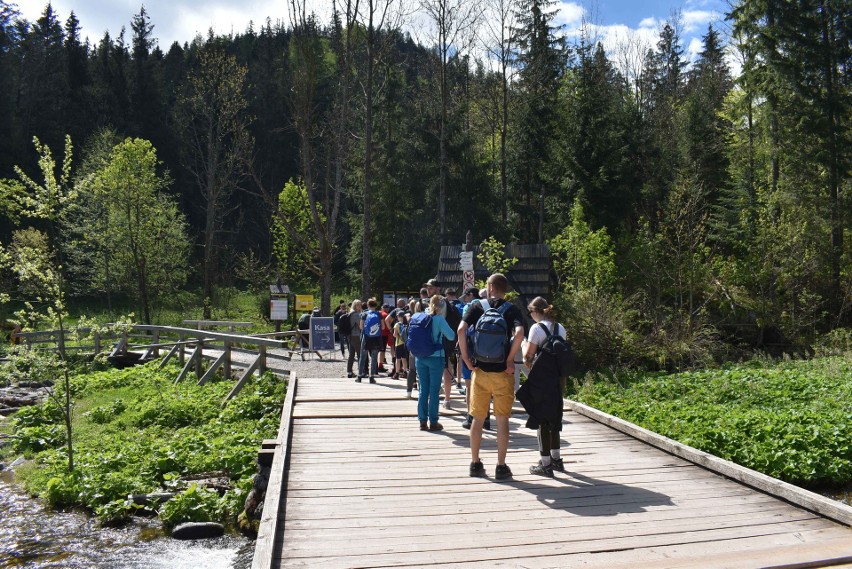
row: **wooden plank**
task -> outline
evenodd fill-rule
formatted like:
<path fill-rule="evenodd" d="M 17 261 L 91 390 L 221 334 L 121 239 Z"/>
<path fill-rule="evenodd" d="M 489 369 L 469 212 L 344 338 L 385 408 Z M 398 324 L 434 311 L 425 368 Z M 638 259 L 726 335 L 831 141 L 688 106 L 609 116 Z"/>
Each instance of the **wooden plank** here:
<path fill-rule="evenodd" d="M 525 417 L 520 411 L 511 418 L 508 462 L 516 473 L 511 481 L 496 482 L 493 478 L 496 433 L 485 431 L 481 450 L 489 478 L 468 478 L 468 432 L 461 428 L 461 414 L 443 413 L 444 432 L 419 432 L 415 402 L 396 398 L 399 384 L 383 378 L 377 386 L 330 378 L 300 378 L 287 425 L 286 501 L 279 505 L 274 567 L 354 567 L 425 566 L 482 567 L 631 567 L 631 562 L 657 568 L 686 558 L 695 567 L 723 567 L 740 556 L 751 560 L 745 567 L 771 566 L 774 549 L 783 548 L 793 562 L 813 563 L 820 542 L 852 543 L 852 530 L 809 510 L 802 509 L 662 450 L 584 415 L 569 412 L 561 434 L 566 471 L 551 479 L 528 474 L 527 467 L 538 459 L 536 433 L 523 427 Z M 710 566 L 699 561 L 716 556 L 723 564 Z M 347 468 L 329 468 L 329 464 L 345 464 Z M 837 562 L 844 563 L 842 547 Z"/>
<path fill-rule="evenodd" d="M 197 357 L 199 352 L 199 348 L 196 348 L 188 359 L 186 363 L 177 377 L 174 383 L 176 384 L 180 382 L 185 378 L 189 371 L 193 366 Z"/>
<path fill-rule="evenodd" d="M 262 356 L 260 354 L 249 366 L 232 389 L 226 396 L 224 400 L 226 402 L 236 396 L 242 389 L 254 372 L 259 368 Z M 294 377 L 292 374 L 291 379 Z"/>
<path fill-rule="evenodd" d="M 792 503 L 830 518 L 848 526 L 852 525 L 852 507 L 798 487 L 696 449 L 650 431 L 641 427 L 577 402 L 569 401 L 572 410 L 587 416 L 662 450 L 757 489 L 779 497 Z"/>
<path fill-rule="evenodd" d="M 203 376 L 198 380 L 197 385 L 202 386 L 215 374 L 219 367 L 223 365 L 228 358 L 229 354 L 226 349 L 210 366 Z"/>
<path fill-rule="evenodd" d="M 286 472 L 289 462 L 289 444 L 292 425 L 292 415 L 298 383 L 296 375 L 292 374 L 288 380 L 287 393 L 283 407 L 279 429 L 276 439 L 279 443 L 278 451 L 274 456 L 265 498 L 263 512 L 260 522 L 251 569 L 270 569 L 274 566 L 278 566 L 277 560 L 280 555 L 280 546 L 276 549 L 276 541 L 279 537 L 279 529 L 284 527 L 284 521 L 279 518 L 280 514 L 283 510 L 284 499 L 286 495 Z"/>
<path fill-rule="evenodd" d="M 351 555 L 338 555 L 336 551 L 324 550 L 325 555 L 304 557 L 288 556 L 288 560 L 282 560 L 280 567 L 303 567 L 307 562 L 311 567 L 326 568 L 348 568 L 355 567 L 366 568 L 407 565 L 419 566 L 425 563 L 459 563 L 489 560 L 496 562 L 510 560 L 517 562 L 547 551 L 553 555 L 630 550 L 655 546 L 665 546 L 703 543 L 708 544 L 719 541 L 768 536 L 797 534 L 803 537 L 810 533 L 823 532 L 817 535 L 840 539 L 843 532 L 822 527 L 808 521 L 779 524 L 769 524 L 751 528 L 750 534 L 744 534 L 741 528 L 724 528 L 673 534 L 659 534 L 636 537 L 632 536 L 593 540 L 576 541 L 570 539 L 560 542 L 556 542 L 540 539 L 535 543 L 482 548 L 471 546 L 470 540 L 461 540 L 447 544 L 444 548 L 434 551 L 407 550 Z M 795 539 L 791 536 L 788 543 Z"/>

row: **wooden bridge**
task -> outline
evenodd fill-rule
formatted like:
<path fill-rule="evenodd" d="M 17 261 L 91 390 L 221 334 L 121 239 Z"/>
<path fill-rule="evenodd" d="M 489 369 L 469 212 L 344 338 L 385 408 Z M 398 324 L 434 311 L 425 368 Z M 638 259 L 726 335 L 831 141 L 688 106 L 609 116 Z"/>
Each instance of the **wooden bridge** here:
<path fill-rule="evenodd" d="M 489 478 L 470 478 L 468 437 L 459 412 L 442 410 L 443 432 L 419 431 L 415 401 L 406 398 L 404 382 L 380 378 L 377 386 L 341 378 L 298 378 L 291 374 L 252 569 L 286 567 L 335 568 L 376 567 L 546 567 L 655 568 L 852 567 L 852 508 L 697 451 L 568 400 L 562 447 L 566 471 L 551 479 L 530 475 L 527 468 L 538 460 L 535 432 L 525 428 L 520 407 L 512 418 L 508 461 L 515 478 L 500 483 L 494 480 L 496 445 L 494 431 L 485 433 L 481 453 Z"/>

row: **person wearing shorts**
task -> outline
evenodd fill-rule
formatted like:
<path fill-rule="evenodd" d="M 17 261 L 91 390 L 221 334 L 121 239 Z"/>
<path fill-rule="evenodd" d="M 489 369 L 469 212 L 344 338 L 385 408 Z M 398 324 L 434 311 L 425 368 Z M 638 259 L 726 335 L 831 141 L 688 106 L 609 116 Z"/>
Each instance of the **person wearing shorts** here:
<path fill-rule="evenodd" d="M 519 308 L 513 305 L 505 309 L 503 316 L 508 325 L 507 350 L 505 362 L 496 363 L 475 362 L 466 342 L 459 343 L 462 358 L 465 364 L 473 371 L 472 376 L 470 400 L 470 413 L 473 418 L 470 429 L 471 464 L 469 472 L 470 476 L 480 477 L 485 476 L 485 470 L 479 455 L 484 421 L 488 413 L 489 403 L 493 399 L 493 410 L 497 425 L 497 462 L 495 478 L 499 480 L 511 478 L 512 474 L 505 461 L 508 448 L 509 432 L 509 419 L 514 401 L 514 359 L 519 350 L 524 337 L 523 317 Z M 505 276 L 496 272 L 488 278 L 487 285 L 488 294 L 487 305 L 492 308 L 498 308 L 507 302 L 505 295 L 508 290 L 508 282 Z M 482 302 L 475 301 L 470 306 L 459 327 L 459 336 L 466 334 L 468 327 L 475 327 L 477 322 L 486 310 Z"/>

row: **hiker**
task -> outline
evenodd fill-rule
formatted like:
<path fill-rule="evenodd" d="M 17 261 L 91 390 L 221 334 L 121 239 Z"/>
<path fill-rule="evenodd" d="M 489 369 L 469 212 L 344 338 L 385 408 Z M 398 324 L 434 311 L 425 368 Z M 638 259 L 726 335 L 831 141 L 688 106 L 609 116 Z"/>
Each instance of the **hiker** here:
<path fill-rule="evenodd" d="M 565 327 L 555 322 L 553 306 L 541 297 L 536 297 L 527 307 L 535 323 L 530 329 L 528 339 L 522 343 L 522 354 L 525 363 L 531 370 L 523 391 L 533 388 L 537 390 L 535 407 L 528 410 L 531 419 L 527 422 L 527 427 L 537 427 L 540 458 L 538 463 L 529 468 L 531 474 L 549 477 L 553 477 L 554 470 L 564 472 L 564 466 L 560 451 L 560 434 L 562 427 L 562 401 L 565 391 L 566 377 L 561 377 L 554 357 L 539 350 L 551 334 L 565 339 L 566 335 Z M 520 392 L 517 397 L 523 397 Z"/>
<path fill-rule="evenodd" d="M 464 390 L 467 413 L 466 418 L 462 424 L 462 428 L 469 429 L 473 418 L 470 414 L 470 401 L 472 370 L 466 365 L 461 356 L 461 350 L 459 345 L 458 349 L 459 353 L 458 357 L 460 370 L 459 375 L 464 381 Z M 463 303 L 462 318 L 466 315 L 472 303 L 479 303 L 479 289 L 475 287 L 468 287 L 464 292 L 462 298 Z M 490 413 L 488 413 L 482 427 L 487 430 L 491 430 L 490 417 Z M 458 334 L 459 342 L 469 342 L 469 338 L 470 334 Z M 468 332 L 473 331 L 469 327 Z"/>
<path fill-rule="evenodd" d="M 395 346 L 395 364 L 393 379 L 399 379 L 408 375 L 408 351 L 405 345 L 408 334 L 408 316 L 404 309 L 397 309 L 399 310 L 393 330 L 393 335 Z M 409 390 L 409 399 L 411 394 Z"/>
<path fill-rule="evenodd" d="M 345 357 L 347 348 L 349 344 L 349 331 L 346 327 L 347 333 L 341 333 L 341 322 L 347 314 L 347 309 L 345 300 L 340 299 L 338 308 L 333 315 L 335 332 L 340 347 L 341 355 Z"/>
<path fill-rule="evenodd" d="M 381 330 L 382 344 L 379 349 L 378 372 L 383 373 L 388 373 L 385 367 L 386 351 L 388 346 L 392 345 L 392 329 L 388 325 L 386 321 L 388 317 L 391 307 L 386 304 L 381 307 L 379 314 L 381 319 Z"/>
<path fill-rule="evenodd" d="M 471 461 L 469 475 L 475 477 L 485 476 L 485 470 L 479 455 L 484 420 L 488 412 L 489 400 L 493 398 L 494 413 L 497 424 L 497 464 L 494 477 L 499 480 L 511 478 L 512 473 L 505 461 L 508 448 L 509 430 L 509 420 L 514 400 L 514 360 L 523 339 L 524 327 L 520 310 L 504 298 L 508 288 L 508 282 L 505 276 L 495 272 L 487 280 L 488 299 L 472 302 L 459 328 L 459 336 L 466 335 L 468 327 L 474 327 L 472 353 L 466 342 L 460 342 L 461 354 L 466 365 L 473 370 L 470 400 L 470 413 L 473 417 L 470 430 Z"/>
<path fill-rule="evenodd" d="M 412 392 L 416 384 L 417 374 L 414 355 L 410 353 L 408 349 L 408 365 L 407 388 L 407 396 L 410 400 L 412 397 Z M 416 314 L 424 311 L 424 306 L 420 299 L 412 299 L 409 303 L 409 327 L 411 318 Z"/>
<path fill-rule="evenodd" d="M 444 408 L 448 410 L 451 409 L 451 391 L 456 378 L 455 375 L 456 361 L 457 337 L 452 340 L 443 340 L 445 355 L 445 368 L 443 374 L 444 402 Z M 456 332 L 461 322 L 461 311 L 458 307 L 460 303 L 456 297 L 456 292 L 454 288 L 447 288 L 445 299 L 447 303 L 446 318 L 448 324 L 453 331 Z"/>
<path fill-rule="evenodd" d="M 370 360 L 369 377 L 369 381 L 372 385 L 376 383 L 375 377 L 378 372 L 378 354 L 382 347 L 383 338 L 381 333 L 382 327 L 382 318 L 378 310 L 378 304 L 375 298 L 370 298 L 367 303 L 368 310 L 361 315 L 360 323 L 361 337 L 361 353 L 359 363 L 359 371 L 356 381 L 360 383 L 363 378 L 367 376 L 367 361 Z"/>
<path fill-rule="evenodd" d="M 415 364 L 419 381 L 418 416 L 420 423 L 420 430 L 439 431 L 444 427 L 438 422 L 439 414 L 439 394 L 443 373 L 445 369 L 445 357 L 442 339 L 453 340 L 456 332 L 446 322 L 447 303 L 444 298 L 437 294 L 431 298 L 426 314 L 421 313 L 415 314 L 408 327 L 407 347 L 411 353 L 415 355 Z M 427 427 L 427 417 L 430 423 Z"/>
<path fill-rule="evenodd" d="M 348 329 L 348 334 L 350 350 L 347 362 L 347 377 L 351 378 L 355 377 L 353 370 L 354 359 L 358 359 L 360 369 L 360 355 L 361 351 L 360 326 L 362 306 L 362 302 L 356 299 L 352 301 L 350 311 L 343 320 L 349 320 Z"/>
<path fill-rule="evenodd" d="M 308 349 L 308 343 L 309 335 L 311 312 L 305 312 L 300 317 L 297 324 L 299 344 L 300 349 Z"/>
<path fill-rule="evenodd" d="M 397 353 L 397 347 L 399 344 L 399 340 L 396 335 L 396 328 L 401 316 L 405 314 L 406 310 L 406 302 L 403 298 L 399 298 L 396 303 L 396 307 L 391 310 L 385 320 L 385 323 L 391 331 L 391 344 L 390 344 L 392 360 L 392 370 L 391 379 L 399 379 L 399 370 L 400 366 L 398 361 L 399 357 Z M 407 370 L 407 351 L 406 354 L 406 367 Z"/>

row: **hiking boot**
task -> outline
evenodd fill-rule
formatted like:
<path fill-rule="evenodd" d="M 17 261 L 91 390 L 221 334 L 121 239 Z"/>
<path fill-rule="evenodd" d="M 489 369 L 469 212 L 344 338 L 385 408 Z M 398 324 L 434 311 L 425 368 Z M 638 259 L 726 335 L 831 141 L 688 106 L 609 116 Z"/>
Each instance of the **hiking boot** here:
<path fill-rule="evenodd" d="M 443 426 L 438 422 L 434 422 L 430 424 L 429 430 L 432 431 L 439 431 L 443 430 Z"/>
<path fill-rule="evenodd" d="M 469 469 L 469 477 L 486 477 L 486 472 L 482 463 L 481 460 L 474 463 L 471 463 Z"/>
<path fill-rule="evenodd" d="M 369 383 L 373 384 L 377 383 L 376 382 L 375 378 L 371 376 L 369 379 Z"/>
<path fill-rule="evenodd" d="M 563 460 L 562 458 L 551 458 L 551 466 L 554 471 L 565 472 Z"/>
<path fill-rule="evenodd" d="M 390 376 L 391 379 L 398 380 L 399 378 L 398 374 L 394 373 Z"/>
<path fill-rule="evenodd" d="M 508 479 L 512 477 L 512 473 L 510 468 L 506 464 L 500 465 L 498 464 L 495 471 L 495 479 L 500 480 Z"/>
<path fill-rule="evenodd" d="M 425 421 L 420 421 L 420 429 L 421 431 L 425 431 L 428 430 L 427 422 Z"/>
<path fill-rule="evenodd" d="M 360 383 L 361 383 L 362 379 L 362 376 L 361 378 L 360 376 L 355 379 L 355 382 Z"/>
<path fill-rule="evenodd" d="M 461 426 L 465 429 L 470 429 L 471 427 L 472 417 L 468 414 Z"/>
<path fill-rule="evenodd" d="M 347 378 L 352 378 L 356 377 L 354 373 L 350 372 L 347 373 Z"/>
<path fill-rule="evenodd" d="M 539 461 L 538 464 L 534 465 L 529 468 L 530 473 L 536 475 L 548 477 L 554 477 L 554 473 L 551 464 L 543 465 L 541 461 Z"/>

